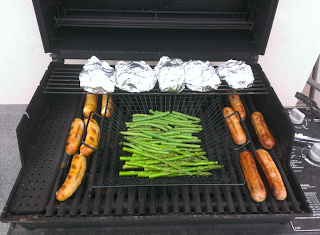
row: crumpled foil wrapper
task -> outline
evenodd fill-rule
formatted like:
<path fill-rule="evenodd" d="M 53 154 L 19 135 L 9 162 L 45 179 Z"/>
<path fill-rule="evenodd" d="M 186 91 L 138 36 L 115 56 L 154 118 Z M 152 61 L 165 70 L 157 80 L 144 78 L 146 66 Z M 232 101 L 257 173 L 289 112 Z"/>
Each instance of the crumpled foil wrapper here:
<path fill-rule="evenodd" d="M 83 70 L 79 73 L 80 87 L 82 88 L 86 91 L 90 93 L 101 94 L 105 94 L 114 92 L 114 89 L 116 82 L 114 71 L 114 67 L 113 69 L 107 62 L 101 62 L 97 57 L 93 56 L 88 60 L 88 63 L 83 66 Z"/>
<path fill-rule="evenodd" d="M 157 80 L 155 76 L 155 72 L 148 64 L 143 61 L 137 62 L 139 61 L 132 61 L 128 62 L 120 61 L 115 65 L 115 72 L 117 80 L 116 86 L 122 90 L 130 92 L 145 92 L 149 91 L 154 88 L 155 84 L 156 84 Z"/>
<path fill-rule="evenodd" d="M 157 65 L 155 67 L 156 75 L 158 80 L 159 86 L 161 92 L 181 92 L 185 87 L 185 74 L 183 66 L 183 61 L 180 59 L 175 58 L 171 59 L 167 56 L 162 56 L 159 61 Z"/>
<path fill-rule="evenodd" d="M 184 62 L 184 67 L 186 79 L 185 82 L 186 82 L 186 86 L 193 91 L 198 91 L 203 92 L 210 91 L 214 89 L 216 89 L 220 86 L 221 82 L 220 78 L 219 78 L 213 65 L 209 61 L 205 62 L 199 60 L 195 61 L 191 60 L 185 63 Z"/>
<path fill-rule="evenodd" d="M 225 80 L 228 83 L 229 87 L 236 89 L 243 89 L 251 87 L 254 81 L 254 76 L 251 67 L 244 62 L 242 61 L 232 60 L 228 60 L 227 62 L 218 66 L 216 70 L 218 75 L 219 76 L 221 80 Z"/>

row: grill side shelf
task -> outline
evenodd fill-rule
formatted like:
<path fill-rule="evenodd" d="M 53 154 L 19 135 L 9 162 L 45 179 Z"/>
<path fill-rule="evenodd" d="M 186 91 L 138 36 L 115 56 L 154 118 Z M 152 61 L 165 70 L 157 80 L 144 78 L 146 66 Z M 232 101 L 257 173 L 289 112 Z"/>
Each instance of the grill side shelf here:
<path fill-rule="evenodd" d="M 17 182 L 18 186 L 10 204 L 10 211 L 14 214 L 36 214 L 44 211 L 54 183 L 57 175 L 57 170 L 60 166 L 61 160 L 65 152 L 65 145 L 71 123 L 74 117 L 74 114 L 79 106 L 80 96 L 57 96 L 48 114 L 33 150 L 25 163 L 20 180 Z M 22 136 L 26 139 L 31 138 L 28 136 Z"/>

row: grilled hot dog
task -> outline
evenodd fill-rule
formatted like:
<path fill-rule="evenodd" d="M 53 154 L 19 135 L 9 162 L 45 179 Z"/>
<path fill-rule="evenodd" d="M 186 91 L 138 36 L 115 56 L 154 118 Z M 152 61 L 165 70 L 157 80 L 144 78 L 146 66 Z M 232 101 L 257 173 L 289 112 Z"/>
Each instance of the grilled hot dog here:
<path fill-rule="evenodd" d="M 228 98 L 232 108 L 234 111 L 238 111 L 243 122 L 246 118 L 246 112 L 242 102 L 239 95 L 235 94 L 231 94 L 227 96 L 229 97 Z"/>
<path fill-rule="evenodd" d="M 99 126 L 95 120 L 91 118 L 90 119 L 90 120 L 87 127 L 87 132 L 85 140 L 85 143 L 94 148 L 96 148 L 98 145 L 100 137 L 100 130 Z M 82 144 L 80 148 L 80 153 L 81 153 L 85 156 L 89 156 L 90 154 L 94 152 L 94 150 Z"/>
<path fill-rule="evenodd" d="M 72 155 L 75 154 L 80 145 L 81 140 L 84 129 L 84 124 L 83 120 L 79 118 L 75 118 L 71 125 L 71 126 L 68 138 L 67 137 L 66 151 L 68 155 Z"/>
<path fill-rule="evenodd" d="M 60 189 L 56 192 L 56 199 L 60 201 L 64 201 L 70 197 L 77 189 L 81 183 L 85 172 L 86 170 L 86 158 L 81 154 L 79 154 L 72 158 L 71 166 L 68 174 L 63 184 Z"/>
<path fill-rule="evenodd" d="M 262 149 L 259 149 L 255 151 L 255 156 L 265 175 L 272 193 L 277 200 L 284 200 L 287 196 L 287 192 L 283 182 L 282 178 L 278 169 L 272 158 L 266 150 Z"/>
<path fill-rule="evenodd" d="M 85 117 L 89 117 L 90 112 L 92 111 L 96 112 L 97 111 L 97 107 L 98 95 L 92 94 L 88 94 L 87 93 L 86 98 L 85 104 L 83 110 L 83 114 Z"/>
<path fill-rule="evenodd" d="M 113 112 L 113 99 L 112 95 L 105 95 L 102 96 L 101 114 L 103 116 L 105 115 L 105 111 L 106 113 L 106 117 L 111 117 Z M 107 103 L 107 99 L 108 101 L 108 106 L 106 103 Z M 106 107 L 107 107 L 107 111 L 106 112 Z M 108 96 L 109 96 L 109 101 L 108 98 Z"/>
<path fill-rule="evenodd" d="M 254 112 L 251 117 L 253 125 L 258 136 L 260 142 L 265 149 L 272 149 L 275 145 L 275 141 L 273 137 L 268 128 L 263 116 L 260 112 Z"/>
<path fill-rule="evenodd" d="M 245 132 L 244 132 L 240 123 L 237 117 L 237 115 L 233 115 L 230 117 L 225 119 L 233 140 L 237 145 L 241 145 L 245 143 L 247 139 L 246 136 Z M 229 107 L 225 107 L 224 109 L 223 107 L 223 113 L 224 117 L 227 117 L 233 113 L 234 111 L 233 109 Z"/>
<path fill-rule="evenodd" d="M 261 202 L 265 200 L 266 196 L 266 189 L 264 184 L 258 172 L 254 158 L 250 152 L 246 151 L 245 151 L 240 154 L 239 160 L 244 174 L 244 176 L 251 196 L 253 200 L 257 202 Z"/>

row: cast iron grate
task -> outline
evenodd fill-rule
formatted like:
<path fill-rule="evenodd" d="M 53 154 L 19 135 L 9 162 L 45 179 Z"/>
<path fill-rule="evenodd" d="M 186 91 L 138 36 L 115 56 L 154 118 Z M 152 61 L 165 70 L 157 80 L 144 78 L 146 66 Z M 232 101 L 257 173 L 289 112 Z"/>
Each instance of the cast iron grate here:
<path fill-rule="evenodd" d="M 92 221 L 93 223 L 87 226 L 96 226 L 99 220 L 102 226 L 119 221 L 124 225 L 131 221 L 137 222 L 136 218 L 148 222 L 153 218 L 160 222 L 168 218 L 174 221 L 190 221 L 192 215 L 192 221 L 209 221 L 213 223 L 221 218 L 225 221 L 237 223 L 241 220 L 279 223 L 288 221 L 297 216 L 306 215 L 307 208 L 304 202 L 305 200 L 302 193 L 290 185 L 294 182 L 292 174 L 287 165 L 280 165 L 277 152 L 272 153 L 279 168 L 288 192 L 288 198 L 282 201 L 275 200 L 269 187 L 267 187 L 267 199 L 261 203 L 253 201 L 246 185 L 213 185 L 187 186 L 125 187 L 91 188 L 92 185 L 98 152 L 97 151 L 87 159 L 87 171 L 81 184 L 75 193 L 64 202 L 57 201 L 54 194 L 62 184 L 67 175 L 71 159 L 61 161 L 57 158 L 57 166 L 50 168 L 55 171 L 55 176 L 48 176 L 47 186 L 54 184 L 53 188 L 49 187 L 48 191 L 36 189 L 29 194 L 33 196 L 41 195 L 44 206 L 35 210 L 34 205 L 26 205 L 30 202 L 36 203 L 33 198 L 27 197 L 23 200 L 19 198 L 21 186 L 20 182 L 14 193 L 18 197 L 11 201 L 1 218 L 1 222 L 22 222 L 31 227 L 46 223 L 47 225 L 58 222 L 61 226 L 80 225 L 84 222 Z M 53 150 L 54 155 L 64 155 L 64 148 L 69 126 L 73 118 L 81 113 L 82 105 L 74 105 L 79 101 L 71 99 L 77 96 L 70 95 L 59 99 L 52 107 L 50 113 L 54 115 L 53 120 L 59 121 L 70 110 L 75 109 L 74 114 L 68 114 L 69 119 L 63 128 L 51 122 L 49 117 L 39 138 L 43 139 L 48 129 L 53 132 L 62 128 L 66 132 L 53 134 L 63 138 L 58 148 Z M 27 177 L 34 172 L 33 168 L 26 167 L 22 178 Z M 43 159 L 40 154 L 33 154 L 34 162 Z M 268 185 L 260 168 L 259 170 L 265 185 Z M 23 203 L 23 207 L 14 208 L 16 203 Z M 50 147 L 49 143 L 40 143 L 45 148 Z M 254 149 L 253 140 L 247 146 Z M 119 105 L 119 98 L 115 96 L 115 102 Z M 36 216 L 29 216 L 35 212 Z M 249 123 L 244 123 L 245 128 Z M 21 183 L 26 182 L 22 179 Z M 82 95 L 82 104 L 84 100 Z M 246 97 L 251 100 L 250 96 Z"/>
<path fill-rule="evenodd" d="M 214 97 L 205 95 L 197 96 L 182 95 L 178 96 L 144 95 L 135 95 L 133 96 L 114 96 L 114 108 L 113 115 L 109 118 L 105 117 L 103 124 L 97 159 L 93 184 L 93 187 L 112 187 L 135 186 L 157 186 L 188 185 L 244 185 L 244 180 L 235 149 L 225 122 L 218 99 Z M 118 132 L 126 130 L 125 122 L 129 122 L 132 118 L 132 114 L 139 113 L 149 114 L 149 109 L 160 111 L 176 111 L 201 118 L 201 124 L 203 129 L 197 136 L 201 141 L 201 146 L 206 153 L 206 157 L 211 161 L 218 161 L 218 164 L 225 166 L 220 169 L 211 170 L 212 176 L 190 176 L 168 177 L 161 177 L 152 179 L 133 176 L 119 176 L 119 171 L 125 171 L 121 168 L 125 161 L 120 161 L 119 156 L 131 156 L 131 154 L 123 151 L 120 142 L 126 142 L 123 136 Z"/>

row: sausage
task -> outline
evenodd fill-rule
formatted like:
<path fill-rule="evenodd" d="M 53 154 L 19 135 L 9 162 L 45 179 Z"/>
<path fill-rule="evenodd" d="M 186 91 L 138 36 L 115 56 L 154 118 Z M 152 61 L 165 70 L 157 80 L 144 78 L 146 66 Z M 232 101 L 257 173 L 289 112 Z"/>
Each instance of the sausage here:
<path fill-rule="evenodd" d="M 64 201 L 70 197 L 77 189 L 81 183 L 86 170 L 86 158 L 81 154 L 77 154 L 79 155 L 74 156 L 72 160 L 70 169 L 68 174 L 63 184 L 60 189 L 56 192 L 56 199 L 60 201 Z"/>
<path fill-rule="evenodd" d="M 274 197 L 278 200 L 284 200 L 287 196 L 287 192 L 283 182 L 282 178 L 278 169 L 272 158 L 266 150 L 262 149 L 259 149 L 255 151 L 255 156 L 265 175 L 269 185 L 270 189 L 271 190 Z"/>
<path fill-rule="evenodd" d="M 253 200 L 257 202 L 261 202 L 265 200 L 267 195 L 265 186 L 258 172 L 254 158 L 250 152 L 246 151 L 245 151 L 240 154 L 239 160 L 244 174 L 244 175 L 250 194 Z"/>
<path fill-rule="evenodd" d="M 270 132 L 262 114 L 259 112 L 254 112 L 251 117 L 254 128 L 258 136 L 260 142 L 265 149 L 272 149 L 275 145 L 275 140 Z"/>
<path fill-rule="evenodd" d="M 90 112 L 92 111 L 96 112 L 97 111 L 97 107 L 98 95 L 92 94 L 88 94 L 87 93 L 86 98 L 85 104 L 83 110 L 83 114 L 85 117 L 89 117 Z"/>
<path fill-rule="evenodd" d="M 87 132 L 85 140 L 85 143 L 94 148 L 96 148 L 98 145 L 100 137 L 100 130 L 99 126 L 96 121 L 92 118 L 91 117 L 87 127 Z M 94 150 L 82 144 L 80 148 L 80 153 L 87 157 L 88 156 L 92 153 L 94 152 Z"/>
<path fill-rule="evenodd" d="M 103 117 L 105 114 L 105 110 L 106 112 L 106 116 L 109 117 L 111 117 L 113 112 L 113 99 L 112 95 L 105 95 L 102 96 L 101 114 Z M 106 103 L 107 103 L 107 99 L 108 100 L 108 106 Z M 107 105 L 107 111 L 106 111 L 106 107 Z M 109 101 L 108 98 L 108 96 L 109 96 Z"/>
<path fill-rule="evenodd" d="M 246 112 L 242 102 L 240 96 L 236 94 L 229 94 L 231 95 L 227 95 L 232 108 L 234 111 L 238 111 L 243 122 L 246 118 Z"/>
<path fill-rule="evenodd" d="M 237 115 L 233 115 L 230 117 L 225 119 L 230 132 L 232 136 L 233 141 L 238 145 L 240 145 L 244 144 L 247 140 L 247 138 L 245 132 L 244 132 L 240 123 L 237 117 Z M 223 113 L 224 117 L 228 117 L 230 115 L 234 112 L 232 108 L 228 107 L 224 107 L 226 108 L 223 108 Z"/>
<path fill-rule="evenodd" d="M 71 125 L 71 126 L 68 138 L 67 139 L 66 147 L 66 151 L 68 155 L 72 155 L 75 154 L 78 149 L 80 145 L 80 144 L 84 129 L 84 124 L 83 120 L 79 118 L 75 118 Z"/>

